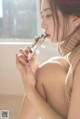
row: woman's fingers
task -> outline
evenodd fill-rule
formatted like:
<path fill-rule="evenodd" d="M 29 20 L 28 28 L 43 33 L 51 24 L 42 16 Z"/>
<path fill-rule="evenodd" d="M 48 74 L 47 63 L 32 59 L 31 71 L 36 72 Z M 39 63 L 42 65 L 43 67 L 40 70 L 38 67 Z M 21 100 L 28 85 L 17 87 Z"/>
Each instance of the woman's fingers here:
<path fill-rule="evenodd" d="M 26 54 L 31 53 L 32 53 L 31 49 L 28 45 L 27 48 L 24 49 L 24 50 Z"/>
<path fill-rule="evenodd" d="M 32 52 L 30 47 L 28 47 L 24 49 L 19 49 L 19 54 L 21 54 L 26 62 L 27 60 L 28 61 L 28 59 Z M 29 53 L 30 53 L 30 54 L 29 55 Z M 28 63 L 28 62 L 27 62 L 27 63 Z"/>
<path fill-rule="evenodd" d="M 34 73 L 35 71 L 39 65 L 38 56 L 37 58 L 37 53 L 31 54 L 29 54 L 31 49 L 32 48 L 28 47 L 24 49 L 19 49 L 18 54 L 17 52 L 19 63 L 22 63 L 19 65 L 23 64 L 21 65 L 26 66 L 28 64 L 30 64 L 33 71 Z M 30 59 L 29 58 L 30 55 L 32 55 Z"/>
<path fill-rule="evenodd" d="M 28 59 L 30 50 L 29 52 L 29 49 L 31 48 L 28 48 L 24 49 L 19 49 L 18 53 L 19 51 L 18 55 L 19 53 L 19 59 L 23 64 L 24 62 L 24 64 L 29 62 Z"/>
<path fill-rule="evenodd" d="M 36 83 L 34 74 L 32 70 L 31 65 L 30 63 L 26 63 L 24 59 L 23 55 L 21 55 L 17 53 L 16 56 L 16 65 L 20 72 L 24 85 L 26 92 L 30 90 L 29 89 L 32 87 L 35 87 L 35 83 Z"/>
<path fill-rule="evenodd" d="M 22 55 L 23 54 L 18 54 L 18 58 L 20 62 L 24 65 L 26 65 L 26 62 L 25 61 L 27 57 Z"/>
<path fill-rule="evenodd" d="M 26 67 L 26 63 L 23 61 L 22 60 L 18 54 L 16 54 L 16 66 L 22 74 L 23 73 L 26 71 L 26 70 L 25 65 Z M 19 60 L 19 58 L 20 58 L 20 59 Z"/>
<path fill-rule="evenodd" d="M 19 49 L 19 54 L 21 54 L 26 60 L 28 57 L 28 49 L 26 54 L 25 49 Z"/>

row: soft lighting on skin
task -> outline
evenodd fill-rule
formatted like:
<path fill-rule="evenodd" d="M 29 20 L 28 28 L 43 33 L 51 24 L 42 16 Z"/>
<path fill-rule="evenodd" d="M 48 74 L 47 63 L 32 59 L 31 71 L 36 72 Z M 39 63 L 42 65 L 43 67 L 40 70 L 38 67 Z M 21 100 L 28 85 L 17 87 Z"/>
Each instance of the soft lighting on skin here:
<path fill-rule="evenodd" d="M 40 117 L 38 117 L 38 119 L 43 119 Z"/>

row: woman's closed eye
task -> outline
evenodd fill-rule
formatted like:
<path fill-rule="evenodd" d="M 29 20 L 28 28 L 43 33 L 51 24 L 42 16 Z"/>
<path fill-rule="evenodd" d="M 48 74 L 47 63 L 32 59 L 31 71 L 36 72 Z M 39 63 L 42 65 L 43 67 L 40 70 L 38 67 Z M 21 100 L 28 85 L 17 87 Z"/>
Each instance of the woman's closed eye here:
<path fill-rule="evenodd" d="M 52 17 L 52 14 L 48 14 L 47 16 L 46 14 L 46 18 L 48 18 Z"/>
<path fill-rule="evenodd" d="M 48 18 L 52 17 L 52 14 L 46 14 L 48 15 L 43 16 L 45 15 L 41 15 L 42 19 L 44 18 Z"/>

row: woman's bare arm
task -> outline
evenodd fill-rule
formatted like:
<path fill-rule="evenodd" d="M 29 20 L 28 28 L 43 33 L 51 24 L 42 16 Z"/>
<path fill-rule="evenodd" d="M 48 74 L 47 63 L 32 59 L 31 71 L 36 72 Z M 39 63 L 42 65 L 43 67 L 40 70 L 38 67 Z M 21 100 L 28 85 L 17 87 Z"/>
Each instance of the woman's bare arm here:
<path fill-rule="evenodd" d="M 41 119 L 65 119 L 62 117 L 51 108 L 48 104 L 49 103 L 46 103 L 36 90 L 33 90 L 31 95 L 32 99 L 32 101 L 29 95 L 29 97 L 31 101 L 35 106 L 38 110 L 39 110 Z"/>
<path fill-rule="evenodd" d="M 19 119 L 38 119 L 39 118 L 39 114 L 36 108 L 35 107 L 30 101 L 27 97 L 27 96 L 24 95 L 21 108 L 20 112 Z"/>

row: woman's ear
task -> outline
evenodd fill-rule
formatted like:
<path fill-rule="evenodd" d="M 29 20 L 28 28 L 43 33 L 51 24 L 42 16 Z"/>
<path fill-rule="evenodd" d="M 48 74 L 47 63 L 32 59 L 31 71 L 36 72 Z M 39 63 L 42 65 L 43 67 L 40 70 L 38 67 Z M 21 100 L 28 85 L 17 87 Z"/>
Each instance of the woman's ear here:
<path fill-rule="evenodd" d="M 74 27 L 76 27 L 80 26 L 80 17 L 74 16 L 73 15 L 71 19 L 73 20 L 71 20 Z"/>
<path fill-rule="evenodd" d="M 80 17 L 74 16 L 69 16 L 69 32 L 72 33 L 76 28 L 80 26 Z"/>

